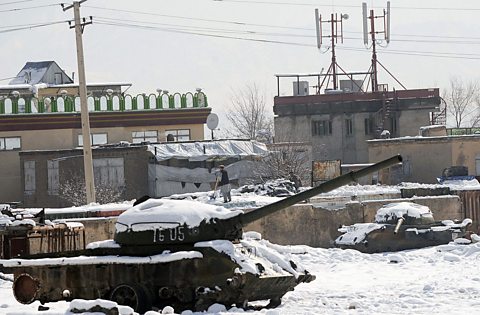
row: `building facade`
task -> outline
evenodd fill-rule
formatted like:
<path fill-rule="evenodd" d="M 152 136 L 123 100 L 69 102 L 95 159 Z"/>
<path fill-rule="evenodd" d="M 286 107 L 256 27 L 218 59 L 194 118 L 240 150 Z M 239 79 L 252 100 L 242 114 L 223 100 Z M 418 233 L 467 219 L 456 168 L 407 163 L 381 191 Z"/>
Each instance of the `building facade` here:
<path fill-rule="evenodd" d="M 197 141 L 169 142 L 146 144 L 128 144 L 124 142 L 116 145 L 104 145 L 93 148 L 92 152 L 97 202 L 102 203 L 136 199 L 144 195 L 155 197 L 212 190 L 215 184 L 219 164 L 225 165 L 232 185 L 239 186 L 250 182 L 259 175 L 255 172 L 260 160 L 270 153 L 264 144 L 247 140 L 217 140 L 213 141 Z M 81 149 L 69 149 L 67 150 L 36 150 L 20 152 L 21 180 L 23 195 L 23 205 L 29 207 L 61 207 L 84 204 L 86 199 L 83 177 L 83 155 Z"/>
<path fill-rule="evenodd" d="M 471 134 L 473 135 L 451 136 L 435 136 L 421 137 L 423 136 L 388 139 L 381 139 L 368 141 L 369 158 L 371 162 L 377 162 L 394 155 L 401 154 L 403 158 L 402 165 L 392 169 L 391 174 L 385 174 L 384 178 L 378 180 L 385 184 L 396 184 L 402 182 L 437 183 L 437 178 L 442 176 L 444 170 L 452 166 L 464 166 L 468 168 L 468 175 L 480 176 L 480 134 Z"/>
<path fill-rule="evenodd" d="M 335 94 L 319 94 L 311 95 L 299 93 L 293 96 L 276 96 L 274 100 L 274 115 L 275 141 L 300 141 L 312 143 L 312 155 L 314 160 L 339 160 L 343 163 L 368 163 L 369 159 L 367 140 L 380 138 L 410 136 L 417 135 L 420 126 L 431 125 L 432 113 L 438 111 L 440 100 L 439 89 L 420 89 L 418 90 L 409 90 L 366 92 L 335 91 Z"/>
<path fill-rule="evenodd" d="M 133 143 L 166 141 L 168 134 L 175 141 L 204 140 L 204 125 L 211 110 L 208 106 L 205 94 L 199 92 L 182 94 L 176 93 L 172 95 L 165 93 L 158 95 L 106 95 L 88 98 L 92 146 L 123 142 Z M 19 151 L 44 150 L 69 150 L 83 146 L 83 141 L 81 133 L 80 102 L 78 97 L 61 96 L 54 98 L 33 98 L 11 97 L 0 99 L 0 157 L 2 161 L 0 165 L 0 202 L 22 201 L 24 196 L 22 173 L 30 174 L 28 170 L 32 165 L 20 163 Z"/>

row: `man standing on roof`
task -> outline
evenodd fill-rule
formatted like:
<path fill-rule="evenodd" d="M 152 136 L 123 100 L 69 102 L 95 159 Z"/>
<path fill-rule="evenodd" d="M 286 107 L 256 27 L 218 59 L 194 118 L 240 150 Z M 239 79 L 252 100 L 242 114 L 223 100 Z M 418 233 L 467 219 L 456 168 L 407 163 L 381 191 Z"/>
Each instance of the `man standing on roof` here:
<path fill-rule="evenodd" d="M 218 184 L 219 187 L 224 199 L 224 203 L 231 201 L 231 188 L 229 180 L 228 173 L 225 169 L 224 165 L 219 165 L 220 171 L 217 178 Z"/>

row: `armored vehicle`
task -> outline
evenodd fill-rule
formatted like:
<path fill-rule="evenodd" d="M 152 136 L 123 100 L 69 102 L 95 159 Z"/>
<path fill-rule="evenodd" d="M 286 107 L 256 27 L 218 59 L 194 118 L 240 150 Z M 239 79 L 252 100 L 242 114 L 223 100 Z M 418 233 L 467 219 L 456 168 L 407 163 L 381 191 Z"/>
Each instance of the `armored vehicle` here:
<path fill-rule="evenodd" d="M 432 213 L 428 207 L 409 202 L 400 202 L 388 204 L 380 208 L 376 214 L 374 223 L 358 223 L 351 226 L 344 226 L 338 230 L 344 234 L 338 237 L 335 241 L 335 246 L 345 249 L 349 248 L 358 250 L 367 253 L 373 253 L 405 250 L 445 244 L 457 238 L 466 236 L 468 226 L 472 223 L 472 219 L 465 219 L 461 222 L 455 222 L 451 220 L 437 221 L 434 220 Z"/>
<path fill-rule="evenodd" d="M 291 259 L 290 254 L 279 252 L 279 247 L 260 239 L 255 232 L 243 233 L 243 227 L 249 223 L 299 202 L 349 183 L 363 176 L 400 162 L 401 156 L 396 156 L 363 169 L 343 175 L 308 190 L 246 213 L 242 211 L 231 211 L 224 208 L 192 201 L 142 198 L 131 208 L 118 217 L 114 240 L 92 243 L 84 251 L 60 253 L 54 257 L 50 255 L 0 261 L 14 275 L 13 292 L 19 303 L 30 303 L 37 300 L 43 303 L 61 300 L 102 298 L 112 300 L 120 304 L 130 306 L 140 312 L 169 305 L 178 310 L 187 309 L 204 310 L 214 303 L 247 307 L 249 301 L 270 300 L 266 307 L 275 307 L 281 303 L 281 297 L 300 283 L 313 281 L 315 277 L 299 266 Z"/>

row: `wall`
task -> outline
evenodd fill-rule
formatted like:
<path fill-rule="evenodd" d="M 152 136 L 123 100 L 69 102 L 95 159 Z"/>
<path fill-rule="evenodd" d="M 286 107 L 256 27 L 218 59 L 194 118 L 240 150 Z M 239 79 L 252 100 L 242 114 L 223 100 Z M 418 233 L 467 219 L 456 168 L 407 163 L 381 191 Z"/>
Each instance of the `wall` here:
<path fill-rule="evenodd" d="M 61 151 L 39 151 L 23 152 L 20 157 L 20 161 L 23 166 L 24 161 L 35 160 L 35 193 L 23 196 L 24 207 L 64 207 L 72 205 L 64 200 L 58 195 L 50 195 L 48 191 L 48 179 L 47 160 L 59 159 L 59 165 L 60 185 L 64 174 L 75 174 L 83 179 L 83 163 L 82 150 L 63 150 Z M 148 162 L 151 155 L 143 145 L 139 147 L 111 148 L 93 149 L 93 159 L 113 157 L 123 157 L 124 169 L 125 188 L 123 198 L 125 200 L 131 200 L 139 197 L 148 194 Z M 22 183 L 22 193 L 24 189 L 24 183 Z"/>
<path fill-rule="evenodd" d="M 470 135 L 466 136 L 432 137 L 399 138 L 395 139 L 373 140 L 368 142 L 369 152 L 369 161 L 374 162 L 390 157 L 395 154 L 400 154 L 404 157 L 403 170 L 403 181 L 427 183 L 437 183 L 437 177 L 441 176 L 444 169 L 451 166 L 460 165 L 467 166 L 469 171 L 469 175 L 476 175 L 475 160 L 478 155 L 480 158 L 480 135 Z"/>

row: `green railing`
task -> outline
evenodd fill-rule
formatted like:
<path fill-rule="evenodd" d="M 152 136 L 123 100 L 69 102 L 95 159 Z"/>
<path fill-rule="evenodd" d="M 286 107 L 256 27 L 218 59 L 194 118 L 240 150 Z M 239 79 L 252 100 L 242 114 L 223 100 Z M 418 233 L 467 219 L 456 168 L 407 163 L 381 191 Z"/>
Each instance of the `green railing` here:
<path fill-rule="evenodd" d="M 480 134 L 480 128 L 474 127 L 470 128 L 448 128 L 447 131 L 447 135 L 453 136 L 458 135 L 463 135 Z"/>
<path fill-rule="evenodd" d="M 177 93 L 171 94 L 165 93 L 161 94 L 157 94 L 119 95 L 114 94 L 95 97 L 91 96 L 87 98 L 88 107 L 90 112 L 111 111 L 159 110 L 166 109 L 182 109 L 208 107 L 207 96 L 202 92 L 193 93 L 189 92 L 184 94 Z M 80 98 L 77 96 L 66 96 L 40 98 L 30 97 L 0 97 L 0 114 L 18 114 L 41 113 L 59 113 L 80 112 Z"/>

